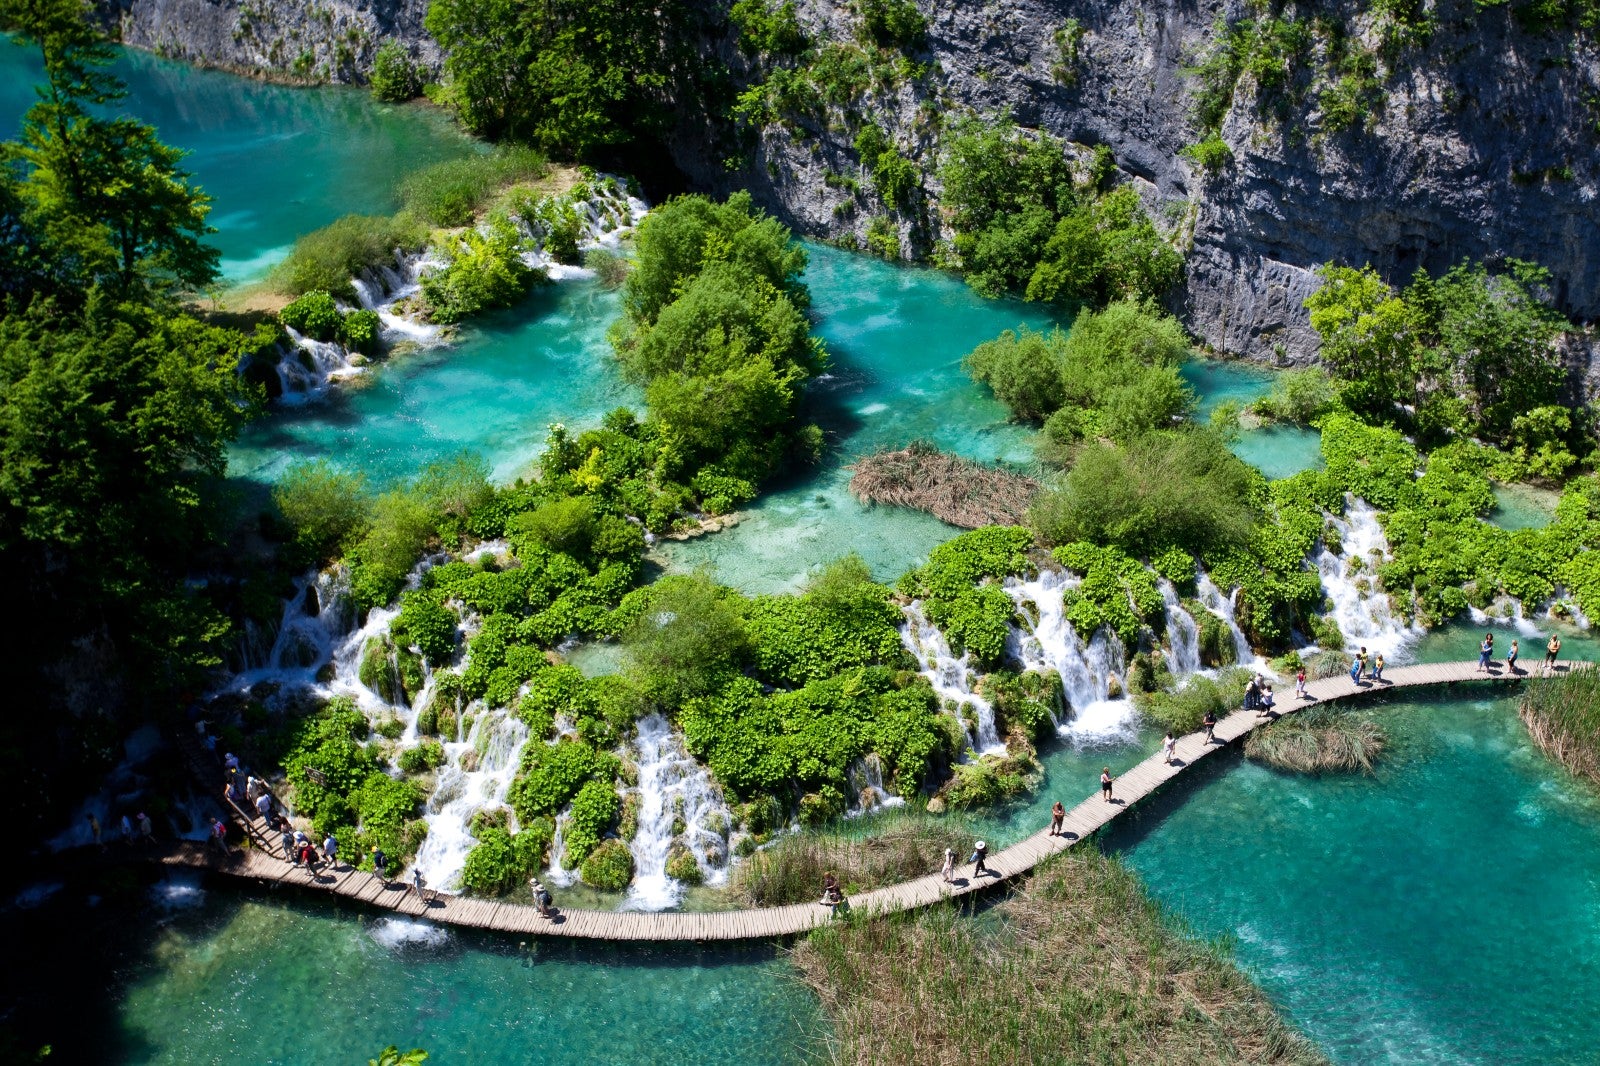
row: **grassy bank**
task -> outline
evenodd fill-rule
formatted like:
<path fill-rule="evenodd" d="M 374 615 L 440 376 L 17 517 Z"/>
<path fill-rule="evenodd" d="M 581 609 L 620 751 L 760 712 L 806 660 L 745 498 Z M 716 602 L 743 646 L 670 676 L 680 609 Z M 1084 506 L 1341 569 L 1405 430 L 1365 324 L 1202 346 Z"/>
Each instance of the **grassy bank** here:
<path fill-rule="evenodd" d="M 1576 774 L 1600 785 L 1600 670 L 1582 670 L 1562 676 L 1529 680 L 1519 707 L 1519 714 L 1537 745 L 1548 755 Z"/>
<path fill-rule="evenodd" d="M 1244 741 L 1243 752 L 1247 757 L 1280 769 L 1304 773 L 1370 771 L 1386 746 L 1386 737 L 1381 727 L 1371 718 L 1359 713 L 1343 712 L 1333 708 L 1314 707 L 1297 713 L 1252 732 Z"/>
<path fill-rule="evenodd" d="M 1285 1024 L 1262 994 L 1218 947 L 1191 940 L 1166 923 L 1133 874 L 1115 860 L 1083 847 L 1049 862 L 981 920 L 946 907 L 884 920 L 836 923 L 798 945 L 793 960 L 834 1018 L 837 1031 L 833 1062 L 866 1064 L 1069 1063 L 1322 1063 L 1319 1051 Z"/>
<path fill-rule="evenodd" d="M 736 869 L 735 891 L 742 903 L 754 906 L 780 905 L 819 899 L 825 872 L 835 872 L 848 895 L 938 872 L 946 846 L 956 849 L 959 861 L 965 859 L 975 838 L 958 820 L 934 822 L 898 821 L 878 835 L 856 839 L 821 833 L 803 832 L 783 837 L 767 848 L 752 855 Z"/>

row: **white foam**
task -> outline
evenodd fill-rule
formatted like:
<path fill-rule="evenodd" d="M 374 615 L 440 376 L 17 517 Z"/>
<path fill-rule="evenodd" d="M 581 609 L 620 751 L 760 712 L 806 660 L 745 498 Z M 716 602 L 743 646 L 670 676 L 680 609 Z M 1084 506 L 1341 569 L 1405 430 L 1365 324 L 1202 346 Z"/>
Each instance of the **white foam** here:
<path fill-rule="evenodd" d="M 448 944 L 451 938 L 449 931 L 426 921 L 403 917 L 382 917 L 367 926 L 367 933 L 376 943 L 390 951 L 399 951 L 409 949 L 424 949 L 435 950 Z"/>

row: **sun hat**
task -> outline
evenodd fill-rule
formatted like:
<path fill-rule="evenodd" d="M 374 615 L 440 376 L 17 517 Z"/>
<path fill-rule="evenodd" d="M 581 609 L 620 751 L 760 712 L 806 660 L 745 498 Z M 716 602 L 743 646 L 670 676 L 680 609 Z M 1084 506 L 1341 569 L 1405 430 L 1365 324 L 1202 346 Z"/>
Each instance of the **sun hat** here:
<path fill-rule="evenodd" d="M 982 849 L 986 848 L 985 841 L 979 840 L 976 845 L 977 848 Z"/>

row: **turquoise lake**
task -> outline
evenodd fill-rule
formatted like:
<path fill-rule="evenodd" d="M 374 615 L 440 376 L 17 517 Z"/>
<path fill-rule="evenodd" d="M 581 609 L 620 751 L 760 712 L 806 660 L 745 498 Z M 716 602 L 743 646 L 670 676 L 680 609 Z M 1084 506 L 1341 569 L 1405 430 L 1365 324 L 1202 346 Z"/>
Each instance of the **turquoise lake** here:
<path fill-rule="evenodd" d="M 1238 959 L 1283 1010 L 1341 1063 L 1592 1062 L 1600 1042 L 1600 882 L 1600 801 L 1531 748 L 1506 694 L 1468 686 L 1436 699 L 1396 701 L 1376 709 L 1394 744 L 1375 776 L 1311 778 L 1278 774 L 1224 753 L 1132 815 L 1106 842 L 1144 879 L 1154 897 L 1204 936 L 1229 936 Z M 125 1063 L 362 1062 L 389 1042 L 431 1047 L 435 1062 L 800 1063 L 824 1049 L 826 1020 L 774 951 L 590 950 L 376 923 L 373 915 L 301 897 L 172 882 L 155 901 L 102 917 L 84 898 L 62 898 L 33 913 L 7 909 L 3 925 L 16 951 L 65 989 L 47 1007 L 71 1014 L 58 1059 Z M 959 371 L 962 355 L 1006 327 L 1051 324 L 1042 308 L 976 299 L 958 279 L 813 246 L 808 282 L 835 364 L 810 397 L 835 446 L 823 466 L 769 492 L 734 531 L 662 550 L 672 566 L 703 566 L 749 592 L 794 587 L 814 566 L 854 549 L 883 577 L 893 577 L 954 531 L 924 514 L 864 509 L 845 490 L 850 460 L 921 438 L 978 459 L 1029 463 L 1029 432 Z M 296 458 L 326 457 L 388 484 L 465 448 L 482 452 L 503 480 L 527 471 L 552 420 L 581 427 L 638 396 L 616 377 L 604 338 L 618 298 L 588 282 L 566 282 L 463 332 L 458 346 L 398 359 L 323 403 L 277 412 L 248 432 L 233 454 L 236 475 L 268 483 Z M 117 68 L 134 89 L 125 109 L 157 124 L 212 195 L 229 278 L 255 278 L 300 234 L 345 213 L 390 210 L 394 182 L 407 168 L 477 149 L 428 108 L 378 106 L 358 90 L 290 90 L 129 54 Z M 1047 779 L 1038 794 L 976 823 L 993 840 L 1012 840 L 1043 825 L 1050 801 L 1090 795 L 1101 764 L 1120 772 L 1154 748 L 1148 735 L 1132 745 L 1045 752 Z M 1241 436 L 1238 451 L 1275 477 L 1318 463 L 1314 433 L 1270 428 Z M 1206 363 L 1185 370 L 1210 407 L 1229 398 L 1244 403 L 1270 387 L 1270 375 L 1250 367 Z M 26 51 L 0 49 L 0 126 L 15 128 L 35 69 Z M 1478 630 L 1456 625 L 1426 636 L 1416 650 L 1421 659 L 1470 658 Z M 1501 495 L 1504 524 L 1539 525 L 1548 500 Z M 1591 658 L 1600 647 L 1574 631 L 1566 651 Z M 1542 639 L 1522 635 L 1525 662 L 1539 659 Z"/>

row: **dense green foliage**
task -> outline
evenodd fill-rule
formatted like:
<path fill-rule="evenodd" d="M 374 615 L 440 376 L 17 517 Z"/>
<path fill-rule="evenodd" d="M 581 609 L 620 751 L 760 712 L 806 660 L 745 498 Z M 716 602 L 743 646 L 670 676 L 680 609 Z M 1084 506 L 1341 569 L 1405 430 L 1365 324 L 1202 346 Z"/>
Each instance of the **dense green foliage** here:
<path fill-rule="evenodd" d="M 422 294 L 428 305 L 429 318 L 441 323 L 454 323 L 487 309 L 512 306 L 527 296 L 535 284 L 546 279 L 542 272 L 527 265 L 521 258 L 522 237 L 509 222 L 499 222 L 484 230 L 468 229 L 436 246 L 444 256 L 444 265 L 425 274 L 422 279 Z"/>
<path fill-rule="evenodd" d="M 1142 629 L 1148 628 L 1159 631 L 1164 624 L 1164 601 L 1154 574 L 1134 558 L 1113 547 L 1101 548 L 1089 543 L 1079 542 L 1057 547 L 1052 554 L 1060 564 L 1083 577 L 1079 586 L 1064 591 L 1063 600 L 1066 616 L 1077 632 L 1086 636 L 1093 634 L 1103 627 L 1112 630 L 1127 647 L 1137 646 Z"/>
<path fill-rule="evenodd" d="M 1311 367 L 1306 369 L 1287 370 L 1274 375 L 1271 390 L 1251 405 L 1251 411 L 1268 420 L 1308 426 L 1338 406 L 1339 400 L 1336 385 L 1322 367 Z"/>
<path fill-rule="evenodd" d="M 1551 306 L 1545 269 L 1510 259 L 1504 273 L 1491 274 L 1484 266 L 1464 263 L 1435 279 L 1420 270 L 1404 290 L 1397 293 L 1372 270 L 1327 265 L 1319 271 L 1324 284 L 1306 300 L 1312 324 L 1321 337 L 1324 361 L 1341 383 L 1340 395 L 1346 406 L 1370 420 L 1402 426 L 1429 447 L 1464 435 L 1492 441 L 1516 456 L 1531 475 L 1558 481 L 1588 449 L 1585 439 L 1592 418 L 1587 408 L 1574 412 L 1564 405 L 1565 376 L 1556 342 L 1569 325 Z"/>
<path fill-rule="evenodd" d="M 1010 122 L 988 123 L 971 120 L 957 127 L 946 143 L 939 173 L 943 186 L 942 200 L 956 234 L 952 251 L 972 287 L 987 296 L 1020 291 L 1033 300 L 1099 304 L 1123 297 L 1156 298 L 1170 289 L 1181 273 L 1182 257 L 1156 230 L 1130 186 L 1099 192 L 1099 173 L 1077 182 L 1061 141 L 1046 134 L 1026 134 Z"/>
<path fill-rule="evenodd" d="M 290 532 L 291 542 L 286 548 L 293 566 L 318 566 L 337 558 L 353 547 L 366 525 L 367 511 L 364 476 L 340 471 L 325 460 L 292 465 L 273 487 L 273 499 Z"/>
<path fill-rule="evenodd" d="M 421 94 L 424 80 L 421 69 L 398 40 L 387 40 L 378 50 L 374 57 L 373 68 L 370 77 L 370 86 L 374 97 L 381 101 L 395 103 L 411 100 Z"/>
<path fill-rule="evenodd" d="M 903 593 L 921 599 L 924 614 L 944 631 L 953 651 L 970 651 L 979 663 L 994 665 L 1002 656 L 1014 609 L 1011 599 L 996 583 L 1004 577 L 1026 573 L 1033 567 L 1025 553 L 1033 544 L 1033 533 L 1027 529 L 994 526 L 966 532 L 933 550 L 926 564 L 905 574 L 898 585 Z"/>
<path fill-rule="evenodd" d="M 1061 459 L 1067 448 L 1086 439 L 1108 438 L 1125 442 L 1150 431 L 1166 428 L 1192 411 L 1196 399 L 1178 372 L 1191 350 L 1178 322 L 1152 308 L 1126 299 L 1097 312 L 1086 309 L 1078 314 L 1070 333 L 1005 332 L 971 352 L 963 364 L 970 375 L 989 386 L 1019 419 L 1045 423 L 1045 457 Z"/>
<path fill-rule="evenodd" d="M 475 833 L 478 842 L 466 857 L 462 875 L 462 885 L 478 895 L 507 895 L 523 889 L 528 878 L 543 868 L 553 835 L 553 824 L 547 819 L 537 819 L 514 834 L 500 825 L 486 825 Z"/>
<path fill-rule="evenodd" d="M 541 178 L 550 172 L 546 158 L 542 153 L 527 148 L 499 147 L 490 152 L 435 164 L 409 174 L 400 185 L 399 191 L 405 213 L 431 226 L 457 227 L 469 224 L 494 193 L 509 184 Z"/>

